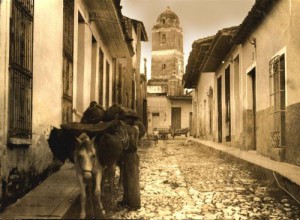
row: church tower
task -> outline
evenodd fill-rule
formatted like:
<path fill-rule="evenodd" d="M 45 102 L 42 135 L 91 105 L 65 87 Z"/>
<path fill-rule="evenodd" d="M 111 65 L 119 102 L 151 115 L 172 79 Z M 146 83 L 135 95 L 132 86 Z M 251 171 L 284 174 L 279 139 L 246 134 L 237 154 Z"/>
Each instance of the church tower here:
<path fill-rule="evenodd" d="M 152 49 L 151 72 L 151 80 L 149 80 L 149 86 L 160 86 L 163 92 L 167 93 L 167 95 L 172 96 L 182 95 L 183 91 L 182 85 L 183 67 L 184 69 L 183 56 L 183 31 L 180 25 L 179 19 L 177 15 L 168 6 L 167 9 L 159 15 L 155 24 L 152 29 Z"/>

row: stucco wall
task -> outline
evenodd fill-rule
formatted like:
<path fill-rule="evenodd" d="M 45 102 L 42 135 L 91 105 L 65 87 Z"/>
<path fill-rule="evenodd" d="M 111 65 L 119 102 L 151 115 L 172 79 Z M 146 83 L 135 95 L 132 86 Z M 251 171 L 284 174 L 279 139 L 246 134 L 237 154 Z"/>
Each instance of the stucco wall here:
<path fill-rule="evenodd" d="M 259 153 L 270 156 L 271 152 L 270 149 L 271 141 L 270 136 L 272 115 L 270 113 L 270 94 L 269 85 L 270 81 L 269 72 L 269 61 L 276 55 L 285 54 L 286 66 L 286 83 L 287 87 L 285 100 L 287 106 L 300 100 L 298 98 L 294 99 L 298 89 L 291 91 L 291 84 L 296 83 L 299 77 L 295 70 L 300 68 L 298 62 L 291 61 L 298 57 L 299 49 L 291 33 L 291 22 L 294 20 L 291 12 L 298 9 L 291 7 L 290 3 L 294 2 L 296 1 L 279 1 L 265 19 L 251 35 L 251 36 L 243 45 L 243 67 L 242 71 L 246 76 L 243 82 L 245 87 L 243 96 L 245 97 L 246 102 L 244 106 L 247 110 L 251 108 L 251 97 L 249 94 L 250 77 L 246 74 L 254 67 L 256 68 L 256 141 L 256 148 Z M 256 38 L 256 47 L 253 47 L 249 42 L 252 38 Z M 294 28 L 293 33 L 299 35 L 299 28 Z M 293 48 L 290 53 L 288 48 Z"/>
<path fill-rule="evenodd" d="M 152 134 L 152 132 L 155 127 L 159 127 L 170 128 L 171 126 L 171 108 L 174 107 L 180 107 L 181 109 L 181 128 L 189 127 L 189 122 L 190 112 L 192 112 L 192 100 L 176 100 L 172 99 L 172 100 L 169 99 L 165 96 L 148 96 L 147 98 L 148 110 L 148 128 L 149 134 Z M 154 123 L 153 125 L 153 120 L 152 113 L 159 113 L 159 120 Z"/>
<path fill-rule="evenodd" d="M 1 3 L 1 9 L 6 12 L 1 11 L 1 42 L 7 42 L 0 48 L 6 52 L 1 53 L 0 62 L 6 64 L 1 66 L 1 87 L 0 94 L 1 117 L 1 130 L 0 153 L 1 160 L 0 164 L 1 170 L 0 170 L 2 190 L 0 197 L 5 196 L 15 196 L 14 194 L 23 193 L 19 190 L 25 191 L 31 187 L 36 181 L 35 179 L 51 166 L 53 165 L 53 156 L 48 146 L 47 139 L 52 126 L 59 126 L 61 121 L 62 74 L 62 20 L 63 11 L 62 2 L 58 0 L 44 1 L 36 1 L 34 9 L 34 31 L 33 58 L 33 76 L 32 99 L 32 136 L 31 145 L 25 147 L 20 146 L 8 147 L 7 144 L 8 108 L 8 78 L 9 74 L 8 65 L 8 52 L 9 46 L 8 40 L 9 26 L 8 21 L 10 10 L 7 10 L 10 6 L 11 1 L 6 0 Z M 54 28 L 61 31 L 53 32 Z M 44 18 L 47 13 L 47 19 Z M 5 27 L 5 32 L 2 31 Z"/>
<path fill-rule="evenodd" d="M 171 108 L 173 107 L 177 107 L 181 108 L 181 128 L 191 127 L 190 126 L 189 122 L 190 123 L 189 119 L 190 115 L 190 112 L 192 112 L 192 100 L 171 100 L 170 102 L 169 115 L 168 113 L 170 120 L 170 126 L 171 124 Z"/>
<path fill-rule="evenodd" d="M 272 129 L 271 124 L 272 120 L 270 97 L 270 87 L 269 64 L 270 60 L 277 55 L 285 54 L 285 87 L 286 119 L 285 123 L 286 133 L 286 161 L 293 163 L 300 164 L 296 155 L 299 155 L 299 138 L 296 134 L 300 127 L 294 121 L 299 121 L 297 110 L 300 99 L 299 95 L 300 83 L 300 77 L 298 73 L 300 65 L 300 48 L 299 44 L 300 36 L 300 29 L 298 25 L 300 21 L 300 15 L 295 12 L 300 10 L 300 5 L 298 1 L 278 1 L 262 22 L 257 27 L 242 44 L 232 49 L 226 58 L 225 63 L 221 65 L 217 72 L 217 77 L 222 75 L 222 108 L 223 126 L 222 133 L 224 134 L 225 93 L 224 74 L 226 66 L 230 66 L 231 80 L 231 122 L 232 128 L 231 145 L 247 150 L 253 149 L 264 155 L 274 158 L 270 135 Z M 236 99 L 234 67 L 234 60 L 237 54 L 240 58 L 239 93 L 238 99 Z M 249 73 L 255 69 L 256 97 L 256 126 L 254 129 L 253 101 L 252 90 L 252 78 Z M 218 85 L 215 78 L 215 88 Z M 214 115 L 217 123 L 217 114 Z M 216 112 L 218 107 L 215 107 Z M 223 136 L 223 142 L 225 141 Z"/>
<path fill-rule="evenodd" d="M 166 96 L 152 96 L 148 95 L 147 100 L 148 107 L 147 111 L 148 115 L 148 130 L 149 134 L 152 134 L 153 129 L 156 127 L 169 127 L 171 124 L 170 117 L 169 119 L 168 112 L 169 114 L 168 108 L 170 108 L 170 104 L 168 98 L 167 100 Z M 159 123 L 157 124 L 153 124 L 152 112 L 153 113 L 159 113 Z"/>
<path fill-rule="evenodd" d="M 102 106 L 105 106 L 106 100 L 106 92 L 109 92 L 109 105 L 113 104 L 112 103 L 112 83 L 113 63 L 111 53 L 105 44 L 105 41 L 98 28 L 94 22 L 88 22 L 88 11 L 83 0 L 78 0 L 74 6 L 74 58 L 73 81 L 73 106 L 81 113 L 87 108 L 91 101 L 95 100 L 99 102 Z M 92 55 L 92 36 L 96 39 L 97 48 L 101 48 L 104 56 L 104 60 L 103 65 L 104 65 L 103 74 L 103 81 L 99 82 L 99 53 L 98 49 L 93 59 L 97 60 L 95 65 L 92 69 L 92 61 L 91 63 Z M 110 66 L 109 83 L 109 91 L 106 91 L 106 62 L 107 60 Z M 103 83 L 103 99 L 99 101 L 99 83 Z M 82 26 L 82 31 L 80 31 L 78 19 L 79 12 L 85 22 Z M 96 77 L 92 81 L 92 71 L 95 67 L 96 73 Z M 74 114 L 72 119 L 77 121 L 81 119 Z M 80 41 L 82 46 L 84 45 L 84 48 L 80 47 Z M 91 91 L 93 87 L 96 90 Z M 90 96 L 93 92 L 94 96 Z M 94 84 L 92 87 L 90 84 Z"/>
<path fill-rule="evenodd" d="M 287 58 L 286 89 L 286 101 L 287 105 L 286 112 L 286 135 L 287 139 L 286 144 L 286 153 L 285 158 L 287 162 L 293 163 L 300 166 L 300 147 L 300 118 L 299 114 L 300 110 L 300 77 L 299 73 L 300 65 L 300 44 L 299 46 L 300 38 L 300 16 L 298 12 L 300 11 L 300 5 L 298 1 L 290 1 L 291 5 L 290 10 L 291 15 L 290 22 L 290 37 L 288 42 L 287 51 Z"/>
<path fill-rule="evenodd" d="M 211 106 L 211 119 L 213 122 L 213 110 L 214 102 L 213 102 L 215 94 L 214 83 L 214 72 L 204 72 L 206 73 L 201 73 L 197 84 L 196 87 L 195 93 L 194 100 L 196 104 L 194 112 L 195 114 L 194 129 L 196 137 L 200 137 L 206 139 L 212 139 L 213 131 L 214 133 L 213 123 L 211 124 L 212 128 L 210 128 L 210 114 L 209 110 Z M 208 97 L 210 89 L 212 89 L 212 96 L 210 99 L 209 95 Z M 210 100 L 212 102 L 210 107 L 210 105 L 209 104 Z"/>
<path fill-rule="evenodd" d="M 7 98 L 8 94 L 8 76 L 9 54 L 9 17 L 11 5 L 11 1 L 6 0 L 1 3 L 0 12 L 0 144 L 3 145 L 6 143 L 7 128 L 7 114 L 8 102 Z"/>
<path fill-rule="evenodd" d="M 34 12 L 33 76 L 32 126 L 32 144 L 26 147 L 15 146 L 10 149 L 7 145 L 8 109 L 8 84 L 9 32 L 10 0 L 5 0 L 1 3 L 0 36 L 1 41 L 0 66 L 1 71 L 0 78 L 0 153 L 1 158 L 0 165 L 0 173 L 1 183 L 0 200 L 5 196 L 19 196 L 36 183 L 39 175 L 44 175 L 45 171 L 57 164 L 53 161 L 53 157 L 48 145 L 47 141 L 49 133 L 53 126 L 59 127 L 62 120 L 62 97 L 63 79 L 62 75 L 63 65 L 63 1 L 59 0 L 55 0 L 35 1 Z M 81 105 L 79 110 L 81 112 L 87 108 L 91 100 L 91 93 L 93 100 L 99 100 L 99 78 L 97 74 L 92 77 L 92 71 L 99 72 L 98 61 L 99 56 L 98 52 L 92 52 L 92 33 L 97 42 L 95 47 L 100 47 L 104 54 L 104 75 L 103 86 L 104 92 L 106 87 L 106 61 L 110 64 L 109 97 L 109 105 L 112 105 L 112 82 L 113 60 L 108 49 L 105 45 L 101 35 L 94 23 L 88 23 L 87 10 L 83 1 L 75 1 L 74 10 L 74 46 L 73 69 L 73 105 L 76 109 L 80 103 Z M 82 15 L 85 21 L 80 32 L 78 21 L 78 12 Z M 80 91 L 78 85 L 82 86 L 82 91 Z M 105 98 L 100 103 L 105 104 Z M 74 116 L 74 120 L 81 120 Z M 92 59 L 97 62 L 92 63 Z M 82 93 L 78 96 L 78 91 Z M 81 52 L 79 56 L 77 52 Z"/>

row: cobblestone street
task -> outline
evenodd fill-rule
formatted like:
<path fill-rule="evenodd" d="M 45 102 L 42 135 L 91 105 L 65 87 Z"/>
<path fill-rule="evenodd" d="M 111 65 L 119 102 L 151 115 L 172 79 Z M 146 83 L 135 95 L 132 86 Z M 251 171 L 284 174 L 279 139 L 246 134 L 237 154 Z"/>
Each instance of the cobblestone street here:
<path fill-rule="evenodd" d="M 140 176 L 141 188 L 142 208 L 136 211 L 130 211 L 124 210 L 108 213 L 108 217 L 112 219 L 128 219 L 132 218 L 137 219 L 246 219 L 300 219 L 300 206 L 285 193 L 269 183 L 264 177 L 252 173 L 250 167 L 244 164 L 240 164 L 236 161 L 228 161 L 228 158 L 209 149 L 195 143 L 187 142 L 182 138 L 176 138 L 175 140 L 163 141 L 160 140 L 157 146 L 152 145 L 148 146 L 144 146 L 139 149 L 140 161 Z"/>
<path fill-rule="evenodd" d="M 243 166 L 233 163 L 229 163 L 225 160 L 218 157 L 216 153 L 208 150 L 201 150 L 201 146 L 190 143 L 186 143 L 184 139 L 178 139 L 174 141 L 159 141 L 158 146 L 151 145 L 149 148 L 140 148 L 140 159 L 142 198 L 142 208 L 134 212 L 119 212 L 113 215 L 112 218 L 129 218 L 184 219 L 188 218 L 199 219 L 266 219 L 299 219 L 300 213 L 299 205 L 298 205 L 282 192 L 274 188 L 271 189 L 267 186 L 262 184 Z"/>

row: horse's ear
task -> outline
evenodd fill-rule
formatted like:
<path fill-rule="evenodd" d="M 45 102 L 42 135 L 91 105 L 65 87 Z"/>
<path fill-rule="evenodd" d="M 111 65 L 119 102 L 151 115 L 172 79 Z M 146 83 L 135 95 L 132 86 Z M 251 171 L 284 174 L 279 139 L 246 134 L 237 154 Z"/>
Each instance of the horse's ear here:
<path fill-rule="evenodd" d="M 92 143 L 95 143 L 96 138 L 96 134 L 91 140 Z"/>
<path fill-rule="evenodd" d="M 76 139 L 79 144 L 83 143 L 81 142 L 83 141 L 79 138 L 75 136 Z"/>

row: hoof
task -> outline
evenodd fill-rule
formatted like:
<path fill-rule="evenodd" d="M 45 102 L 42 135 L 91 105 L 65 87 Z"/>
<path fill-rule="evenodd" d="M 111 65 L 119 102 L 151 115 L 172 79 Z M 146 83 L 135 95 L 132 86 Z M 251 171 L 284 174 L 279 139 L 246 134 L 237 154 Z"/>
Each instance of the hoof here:
<path fill-rule="evenodd" d="M 119 201 L 118 203 L 117 201 L 117 206 L 125 208 L 129 210 L 130 211 L 135 211 L 141 208 L 141 206 L 132 207 L 127 204 L 123 201 Z"/>
<path fill-rule="evenodd" d="M 125 208 L 128 208 L 128 205 L 123 201 L 118 201 L 117 204 L 117 206 Z"/>
<path fill-rule="evenodd" d="M 127 209 L 130 211 L 136 211 L 142 207 L 139 206 L 137 207 L 128 207 Z"/>

